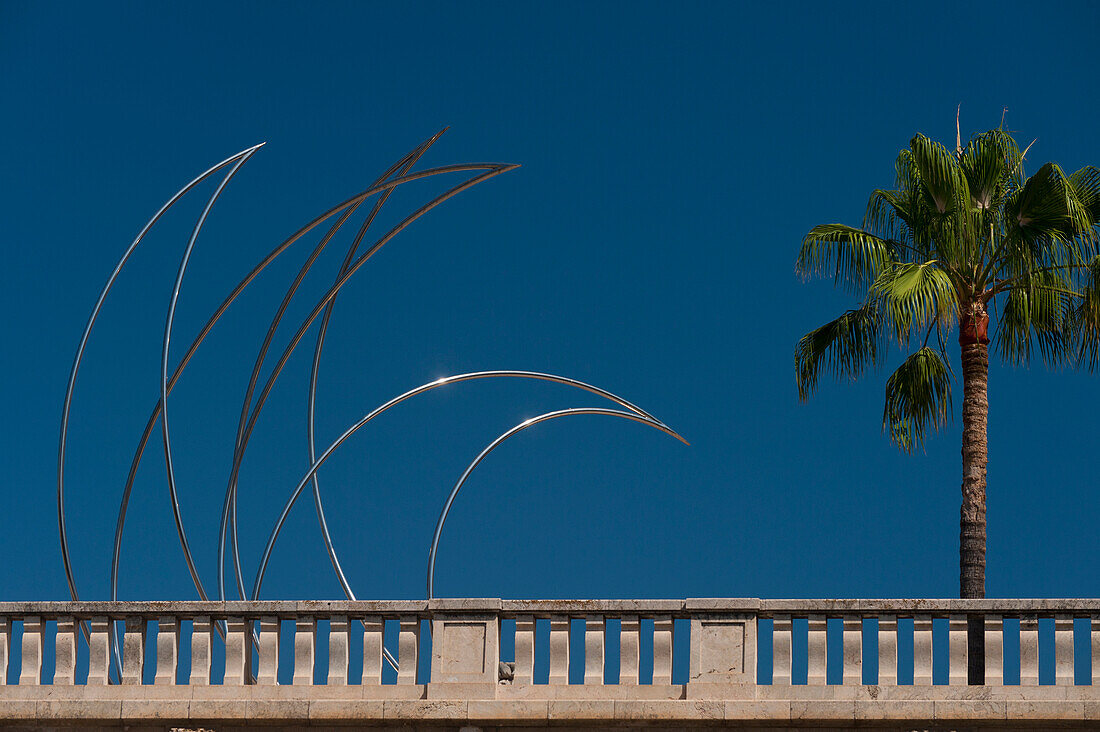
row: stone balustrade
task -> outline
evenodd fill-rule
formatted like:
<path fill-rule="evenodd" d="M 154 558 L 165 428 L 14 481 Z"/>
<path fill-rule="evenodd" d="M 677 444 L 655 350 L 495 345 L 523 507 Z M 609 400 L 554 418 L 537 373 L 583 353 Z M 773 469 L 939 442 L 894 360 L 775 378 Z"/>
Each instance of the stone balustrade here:
<path fill-rule="evenodd" d="M 717 719 L 765 722 L 877 719 L 929 724 L 969 718 L 1013 720 L 1013 709 L 1033 721 L 1100 719 L 1100 600 L 556 600 L 443 599 L 431 601 L 286 602 L 0 603 L 0 719 L 77 719 L 139 721 L 168 710 L 183 720 L 246 719 L 273 703 L 278 719 L 398 719 L 402 713 L 465 723 L 475 720 L 513 723 L 527 714 L 549 724 L 555 709 L 575 721 L 663 719 L 667 713 L 686 723 Z M 985 618 L 986 686 L 967 686 L 967 618 Z M 111 668 L 112 632 L 120 632 L 121 674 Z M 82 715 L 92 701 L 106 703 L 107 715 Z M 319 624 L 327 627 L 327 641 L 318 647 Z M 387 668 L 387 652 L 396 659 L 397 671 Z M 52 679 L 43 679 L 43 668 L 53 665 Z"/>

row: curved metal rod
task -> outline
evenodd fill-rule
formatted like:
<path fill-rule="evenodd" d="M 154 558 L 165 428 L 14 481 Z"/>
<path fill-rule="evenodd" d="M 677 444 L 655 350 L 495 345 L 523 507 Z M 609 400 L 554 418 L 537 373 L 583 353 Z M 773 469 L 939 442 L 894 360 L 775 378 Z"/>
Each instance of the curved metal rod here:
<path fill-rule="evenodd" d="M 169 420 L 167 400 L 168 392 L 168 359 L 175 312 L 182 283 L 197 238 L 214 204 L 234 175 L 253 153 L 250 152 L 239 160 L 231 169 L 211 196 L 196 223 L 181 260 L 169 303 L 162 343 L 160 370 L 160 388 L 161 422 L 167 477 L 180 543 L 184 546 L 188 569 L 195 583 L 199 582 L 198 573 L 188 548 L 186 535 L 182 528 L 182 520 L 177 495 L 169 428 Z"/>
<path fill-rule="evenodd" d="M 218 553 L 219 599 L 225 599 L 224 570 L 224 557 L 229 510 L 235 495 L 239 472 L 245 450 L 262 408 L 284 366 L 309 327 L 327 304 L 362 266 L 383 246 L 398 233 L 429 211 L 457 194 L 486 180 L 519 167 L 514 164 L 479 164 L 467 167 L 486 171 L 451 188 L 414 212 L 399 223 L 354 262 L 348 270 L 319 301 L 288 344 L 279 360 L 274 367 L 257 400 L 244 433 L 239 440 L 239 448 L 235 450 L 224 502 L 219 535 Z M 384 187 L 394 187 L 396 183 L 390 182 Z"/>
<path fill-rule="evenodd" d="M 68 423 L 75 383 L 89 337 L 107 296 L 125 264 L 148 232 L 171 207 L 190 190 L 221 169 L 237 160 L 258 150 L 264 143 L 243 150 L 211 167 L 182 188 L 164 204 L 145 225 L 124 253 L 106 282 L 90 315 L 80 340 L 71 369 L 63 405 L 58 452 L 57 484 L 58 521 L 62 560 L 71 597 L 75 601 L 79 600 L 68 547 L 64 507 L 64 470 Z M 81 627 L 87 632 L 82 622 Z"/>
<path fill-rule="evenodd" d="M 324 221 L 348 207 L 378 192 L 390 189 L 402 184 L 441 174 L 485 169 L 485 165 L 455 164 L 428 169 L 393 179 L 379 186 L 373 186 L 337 205 L 315 219 L 275 248 L 244 277 L 226 298 L 197 335 L 177 366 L 169 382 L 167 390 L 171 391 L 201 344 L 220 318 L 246 287 L 278 256 L 299 239 Z M 148 420 L 135 452 L 124 489 L 116 529 L 112 563 L 112 599 L 117 599 L 117 586 L 121 541 L 129 499 L 141 460 L 153 430 L 159 420 L 161 404 L 158 400 Z M 200 581 L 195 586 L 202 600 L 209 599 Z"/>
<path fill-rule="evenodd" d="M 316 459 L 315 432 L 315 412 L 316 392 L 321 356 L 327 330 L 336 301 L 335 297 L 326 305 L 320 324 L 311 371 L 307 402 L 307 431 L 309 463 L 313 464 Z M 319 486 L 318 476 L 315 472 L 312 478 L 314 502 L 323 540 L 332 565 L 342 589 L 347 599 L 354 601 L 356 597 L 347 580 L 336 553 L 326 521 Z M 392 191 L 392 189 L 381 195 L 369 215 L 364 221 L 346 255 L 338 274 L 337 279 L 346 273 L 351 264 L 363 237 Z M 421 156 L 448 128 L 444 128 L 422 147 Z M 400 170 L 399 175 L 407 172 L 421 155 L 417 155 Z M 396 670 L 396 663 L 391 659 Z"/>
<path fill-rule="evenodd" d="M 488 445 L 466 469 L 452 490 L 444 506 L 436 526 L 429 554 L 427 576 L 427 599 L 434 599 L 434 578 L 435 562 L 438 544 L 443 526 L 453 503 L 459 491 L 474 469 L 498 446 L 512 436 L 538 423 L 562 417 L 577 415 L 601 415 L 619 417 L 651 426 L 688 444 L 686 440 L 670 428 L 653 418 L 635 413 L 601 408 L 575 408 L 546 413 L 527 420 L 505 432 Z"/>
<path fill-rule="evenodd" d="M 595 386 L 573 379 L 546 373 L 526 371 L 500 370 L 467 373 L 438 379 L 405 392 L 374 409 L 349 428 L 314 461 L 289 498 L 271 533 L 260 562 L 253 588 L 251 600 L 258 599 L 267 565 L 276 540 L 291 509 L 305 487 L 317 471 L 338 448 L 356 432 L 382 413 L 415 396 L 449 384 L 481 379 L 509 377 L 548 381 L 578 388 L 610 400 L 688 444 L 684 438 L 674 432 L 650 414 L 617 395 Z"/>

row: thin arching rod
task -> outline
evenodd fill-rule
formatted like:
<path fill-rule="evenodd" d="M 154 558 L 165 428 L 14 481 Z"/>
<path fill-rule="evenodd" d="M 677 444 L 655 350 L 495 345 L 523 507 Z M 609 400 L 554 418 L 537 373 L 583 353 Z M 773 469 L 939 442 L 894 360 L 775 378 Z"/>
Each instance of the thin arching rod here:
<path fill-rule="evenodd" d="M 224 167 L 256 151 L 263 143 L 237 153 L 205 171 L 181 189 L 165 203 L 145 225 L 124 253 L 104 286 L 90 315 L 80 340 L 71 369 L 63 405 L 59 439 L 57 493 L 59 532 L 62 560 L 71 597 L 75 601 L 79 599 L 68 548 L 64 506 L 64 470 L 68 423 L 75 383 L 89 337 L 107 296 L 125 264 L 148 232 L 171 207 L 190 190 Z M 87 632 L 82 622 L 82 629 Z"/>
<path fill-rule="evenodd" d="M 450 384 L 481 379 L 509 377 L 548 381 L 578 388 L 605 398 L 629 410 L 633 414 L 671 434 L 687 444 L 685 440 L 647 412 L 616 395 L 598 387 L 570 378 L 540 372 L 499 370 L 467 373 L 438 379 L 405 392 L 374 409 L 349 428 L 327 448 L 311 466 L 289 497 L 271 533 L 260 562 L 253 588 L 251 600 L 258 599 L 267 565 L 276 540 L 291 509 L 305 487 L 319 469 L 344 442 L 373 419 L 401 403 L 415 396 Z"/>
<path fill-rule="evenodd" d="M 358 202 L 344 211 L 326 234 L 315 247 L 301 267 L 297 275 L 289 287 L 273 318 L 256 358 L 243 401 L 237 432 L 237 440 L 243 432 L 248 416 L 255 388 L 266 356 L 283 316 L 301 283 L 327 245 L 362 202 Z M 422 143 L 396 163 L 390 166 L 372 185 L 379 185 L 396 172 L 405 173 L 440 136 L 440 132 Z M 235 499 L 231 506 L 231 531 L 230 535 L 234 572 L 240 599 L 246 598 L 240 560 L 236 514 L 237 503 Z M 375 204 L 371 214 L 360 228 L 355 240 L 358 243 L 381 206 L 394 190 L 390 188 L 381 194 Z"/>
<path fill-rule="evenodd" d="M 188 548 L 186 535 L 182 528 L 182 521 L 176 488 L 169 428 L 169 418 L 167 401 L 168 389 L 168 362 L 171 337 L 179 294 L 189 261 L 199 234 L 215 202 L 234 175 L 253 153 L 248 153 L 239 160 L 227 174 L 208 201 L 195 225 L 181 260 L 173 287 L 166 317 L 161 353 L 160 382 L 161 423 L 167 476 L 178 533 L 178 538 L 184 547 L 188 568 L 194 583 L 199 584 L 199 576 Z"/>
<path fill-rule="evenodd" d="M 484 172 L 453 187 L 423 206 L 399 223 L 354 262 L 349 269 L 318 302 L 286 347 L 280 359 L 273 368 L 263 389 L 258 397 L 245 431 L 235 452 L 224 501 L 220 528 L 218 549 L 219 599 L 224 599 L 224 558 L 229 508 L 234 499 L 239 471 L 245 450 L 262 408 L 284 366 L 309 327 L 328 303 L 370 257 L 398 233 L 432 209 L 461 192 L 479 183 L 518 167 L 518 165 L 483 164 L 476 167 Z M 394 183 L 390 182 L 385 185 L 392 188 Z"/>
<path fill-rule="evenodd" d="M 437 523 L 429 553 L 427 573 L 427 599 L 434 599 L 434 574 L 437 549 L 443 527 L 450 510 L 461 488 L 472 472 L 495 448 L 514 435 L 541 422 L 573 415 L 602 415 L 622 418 L 645 424 L 673 436 L 688 445 L 687 441 L 666 425 L 650 417 L 631 412 L 600 408 L 575 408 L 546 413 L 527 420 L 502 434 L 486 447 L 465 470 L 448 497 Z"/>
<path fill-rule="evenodd" d="M 208 320 L 178 364 L 168 386 L 169 393 L 173 389 L 184 370 L 212 328 L 246 287 L 278 256 L 308 232 L 347 207 L 381 191 L 388 190 L 401 184 L 440 174 L 484 169 L 485 165 L 475 166 L 460 164 L 429 169 L 391 180 L 381 186 L 373 186 L 327 211 L 302 228 L 275 248 L 243 278 Z M 122 532 L 124 527 L 128 502 L 141 460 L 153 430 L 159 420 L 161 404 L 158 400 L 149 418 L 132 460 L 130 470 L 124 487 L 116 529 L 112 563 L 112 599 L 117 599 L 117 584 Z M 200 581 L 195 587 L 202 600 L 209 599 Z"/>
<path fill-rule="evenodd" d="M 321 321 L 311 369 L 307 403 L 307 430 L 309 463 L 313 464 L 316 459 L 315 432 L 315 413 L 316 391 L 322 351 L 329 323 L 336 301 L 335 296 L 326 306 Z M 338 580 L 347 599 L 354 601 L 356 597 L 347 580 L 335 550 L 325 516 L 319 486 L 318 475 L 314 473 L 312 481 L 315 508 L 325 547 Z M 362 224 L 340 268 L 337 279 L 345 274 L 351 264 L 363 237 L 393 189 L 383 194 L 375 204 L 370 214 Z M 447 129 L 443 129 L 428 142 L 424 150 L 438 139 Z M 399 174 L 404 174 L 416 161 L 415 159 L 406 164 Z"/>

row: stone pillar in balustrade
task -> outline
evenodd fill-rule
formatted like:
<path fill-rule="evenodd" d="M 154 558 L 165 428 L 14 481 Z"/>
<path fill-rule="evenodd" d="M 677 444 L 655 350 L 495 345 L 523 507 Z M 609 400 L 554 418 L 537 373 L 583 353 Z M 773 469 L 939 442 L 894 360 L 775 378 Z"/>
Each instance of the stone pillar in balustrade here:
<path fill-rule="evenodd" d="M 192 622 L 191 655 L 191 669 L 188 683 L 193 686 L 204 686 L 210 684 L 212 656 L 212 644 L 213 622 L 212 617 L 203 615 L 195 617 Z"/>
<path fill-rule="evenodd" d="M 501 600 L 493 598 L 453 599 L 433 599 L 429 604 L 432 632 L 431 684 L 436 689 L 445 684 L 464 684 L 479 685 L 481 689 L 467 688 L 462 691 L 468 698 L 493 695 L 499 680 L 500 653 L 499 648 Z M 406 669 L 403 655 L 400 660 L 401 670 Z"/>
<path fill-rule="evenodd" d="M 918 615 L 913 618 L 913 686 L 929 686 L 933 683 L 932 660 L 932 650 L 933 624 L 931 616 L 923 615 Z"/>
<path fill-rule="evenodd" d="M 948 622 L 949 657 L 949 684 L 953 686 L 964 686 L 968 684 L 968 620 L 966 615 L 956 614 L 949 617 Z"/>
<path fill-rule="evenodd" d="M 792 617 L 787 614 L 775 614 L 773 621 L 773 647 L 772 686 L 790 686 L 792 682 L 792 632 L 793 628 Z"/>
<path fill-rule="evenodd" d="M 565 615 L 554 615 L 550 617 L 549 662 L 549 675 L 548 682 L 552 685 L 565 685 L 569 683 L 570 618 Z"/>
<path fill-rule="evenodd" d="M 0 685 L 5 685 L 7 681 L 8 650 L 10 641 L 10 620 L 6 617 L 0 616 Z"/>
<path fill-rule="evenodd" d="M 251 623 L 242 616 L 229 616 L 226 621 L 227 629 L 225 641 L 225 661 L 223 685 L 228 686 L 244 685 L 249 683 L 251 655 L 249 650 L 251 646 L 249 635 L 251 634 Z"/>
<path fill-rule="evenodd" d="M 536 619 L 533 615 L 517 615 L 515 623 L 515 667 L 513 681 L 513 685 L 525 685 L 533 683 L 534 648 L 535 641 Z"/>
<path fill-rule="evenodd" d="M 40 685 L 43 660 L 43 646 L 46 624 L 45 620 L 39 616 L 28 616 L 23 619 L 23 632 L 21 645 L 22 655 L 22 666 L 19 681 L 20 686 Z"/>
<path fill-rule="evenodd" d="M 652 685 L 672 685 L 672 670 L 674 635 L 674 622 L 672 617 L 666 616 L 659 616 L 654 618 L 653 635 L 653 664 Z"/>
<path fill-rule="evenodd" d="M 1075 684 L 1074 669 L 1074 629 L 1073 616 L 1066 614 L 1055 615 L 1055 684 L 1060 685 L 1071 686 Z"/>
<path fill-rule="evenodd" d="M 154 674 L 154 685 L 175 685 L 176 679 L 180 631 L 178 618 L 171 616 L 160 616 L 157 622 L 156 651 L 156 668 Z"/>
<path fill-rule="evenodd" d="M 640 618 L 636 615 L 623 615 L 620 621 L 620 658 L 619 685 L 639 685 Z"/>
<path fill-rule="evenodd" d="M 602 686 L 604 682 L 605 649 L 606 645 L 606 625 L 603 615 L 587 615 L 585 619 L 585 639 L 584 646 L 585 668 L 584 685 Z"/>
<path fill-rule="evenodd" d="M 897 615 L 880 615 L 878 625 L 878 686 L 897 686 L 898 678 L 897 627 Z"/>
<path fill-rule="evenodd" d="M 316 620 L 312 617 L 296 617 L 295 622 L 294 649 L 294 663 L 292 683 L 296 685 L 312 685 L 314 681 L 314 654 L 316 639 Z"/>
<path fill-rule="evenodd" d="M 330 617 L 329 650 L 329 667 L 327 683 L 330 686 L 344 686 L 348 685 L 350 621 L 346 615 Z"/>
<path fill-rule="evenodd" d="M 147 622 L 144 617 L 136 616 L 130 616 L 125 619 L 125 629 L 123 641 L 122 684 L 127 685 L 141 685 L 143 678 L 145 647 L 147 628 Z"/>
<path fill-rule="evenodd" d="M 994 686 L 1003 686 L 1003 618 L 999 615 L 987 614 L 984 619 L 985 685 Z"/>
<path fill-rule="evenodd" d="M 810 615 L 807 619 L 807 685 L 825 685 L 827 681 L 827 665 L 828 655 L 827 632 L 827 617 L 822 615 Z"/>
<path fill-rule="evenodd" d="M 97 616 L 90 619 L 87 624 L 89 632 L 89 670 L 87 680 L 87 686 L 107 685 L 109 680 L 111 620 L 104 616 Z"/>
<path fill-rule="evenodd" d="M 60 617 L 57 621 L 57 630 L 55 642 L 55 671 L 53 679 L 53 685 L 73 685 L 75 681 L 78 634 L 78 621 L 72 617 Z"/>
<path fill-rule="evenodd" d="M 384 621 L 380 616 L 369 616 L 362 620 L 364 629 L 363 638 L 363 668 L 361 684 L 365 686 L 376 686 L 381 684 L 382 677 L 383 659 Z"/>
<path fill-rule="evenodd" d="M 420 617 L 415 615 L 410 616 L 406 615 L 399 618 L 398 652 L 398 668 L 397 684 L 402 685 L 414 685 L 417 681 L 418 659 L 420 627 Z"/>
<path fill-rule="evenodd" d="M 730 600 L 718 600 L 694 598 L 685 601 L 685 609 L 691 618 L 690 642 L 689 683 L 746 684 L 755 684 L 757 627 L 755 610 L 743 612 L 734 612 L 727 609 L 733 604 L 748 604 L 754 601 Z"/>
<path fill-rule="evenodd" d="M 1023 615 L 1020 619 L 1020 686 L 1037 686 L 1039 682 L 1039 653 L 1038 648 L 1039 624 L 1037 615 Z"/>
<path fill-rule="evenodd" d="M 842 620 L 842 660 L 843 664 L 842 677 L 842 685 L 862 685 L 863 681 L 862 628 L 862 618 L 857 615 L 845 615 Z"/>
<path fill-rule="evenodd" d="M 263 616 L 258 623 L 258 642 L 256 684 L 261 685 L 276 685 L 278 680 L 280 633 L 280 619 L 276 616 Z"/>

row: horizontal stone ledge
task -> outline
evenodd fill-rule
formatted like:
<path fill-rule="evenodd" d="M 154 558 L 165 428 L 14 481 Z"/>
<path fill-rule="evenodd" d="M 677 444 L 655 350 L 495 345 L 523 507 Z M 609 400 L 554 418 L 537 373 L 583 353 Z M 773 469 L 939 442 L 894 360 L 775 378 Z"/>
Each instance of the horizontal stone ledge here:
<path fill-rule="evenodd" d="M 1100 617 L 1100 599 L 1042 598 L 960 600 L 956 599 L 763 599 L 751 598 L 622 599 L 548 599 L 504 600 L 497 598 L 439 598 L 434 600 L 290 601 L 160 601 L 124 602 L 94 601 L 0 602 L 0 617 L 40 616 L 49 619 L 68 616 L 84 620 L 98 615 L 112 618 L 173 616 L 185 619 L 200 616 L 258 618 L 262 616 L 326 618 L 333 615 L 394 617 L 412 615 L 430 617 L 434 612 L 520 614 L 584 616 L 588 614 L 627 615 L 671 614 L 681 617 L 721 613 L 758 615 L 762 617 L 823 615 L 830 616 L 858 615 L 868 617 L 889 614 L 904 617 L 916 615 L 944 616 L 962 614 L 984 614 L 1009 616 L 1051 616 Z"/>

